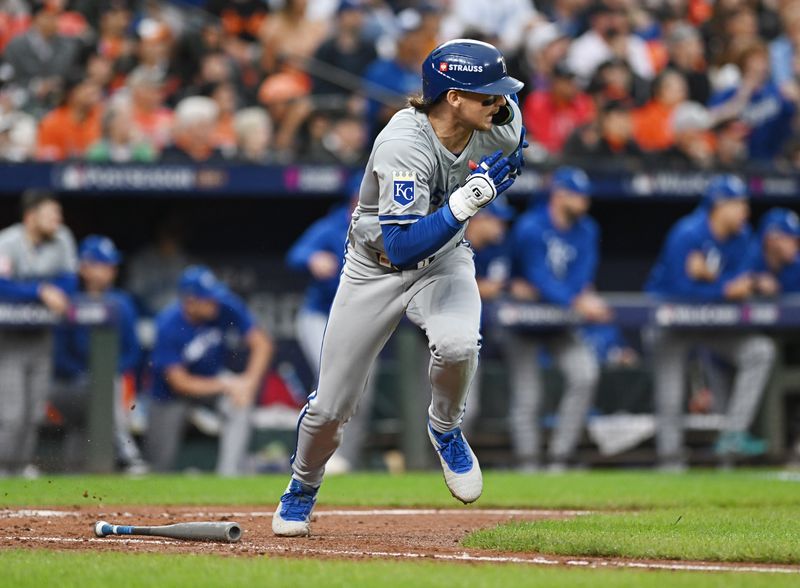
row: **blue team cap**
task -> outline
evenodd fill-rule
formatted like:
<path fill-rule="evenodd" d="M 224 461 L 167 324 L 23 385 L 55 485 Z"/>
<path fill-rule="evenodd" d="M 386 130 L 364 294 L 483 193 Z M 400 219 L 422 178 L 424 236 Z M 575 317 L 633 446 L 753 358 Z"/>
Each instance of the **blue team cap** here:
<path fill-rule="evenodd" d="M 759 226 L 760 234 L 765 235 L 769 232 L 777 232 L 796 237 L 800 237 L 800 218 L 796 212 L 785 208 L 772 208 L 762 218 Z"/>
<path fill-rule="evenodd" d="M 481 210 L 498 218 L 504 221 L 511 221 L 515 215 L 515 211 L 506 198 L 505 195 L 499 195 L 488 205 L 482 208 Z"/>
<path fill-rule="evenodd" d="M 590 181 L 586 173 L 580 168 L 569 166 L 561 166 L 553 172 L 551 184 L 553 189 L 562 189 L 588 196 L 591 191 L 591 186 Z"/>
<path fill-rule="evenodd" d="M 201 299 L 210 299 L 219 301 L 226 293 L 227 289 L 223 283 L 219 281 L 212 271 L 207 266 L 201 265 L 193 265 L 185 269 L 178 283 L 178 291 L 181 296 L 189 296 Z"/>
<path fill-rule="evenodd" d="M 703 196 L 703 201 L 705 205 L 710 206 L 723 201 L 737 199 L 747 199 L 748 197 L 746 184 L 738 177 L 732 174 L 722 174 L 712 177 L 705 190 Z"/>
<path fill-rule="evenodd" d="M 81 242 L 79 250 L 79 257 L 81 261 L 114 265 L 118 265 L 121 261 L 122 257 L 119 251 L 111 239 L 107 237 L 98 235 L 89 235 Z"/>

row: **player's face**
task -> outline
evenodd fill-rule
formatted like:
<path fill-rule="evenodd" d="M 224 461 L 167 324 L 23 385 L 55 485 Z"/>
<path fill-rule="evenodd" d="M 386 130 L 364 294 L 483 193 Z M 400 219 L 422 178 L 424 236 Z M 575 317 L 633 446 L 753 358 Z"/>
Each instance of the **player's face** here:
<path fill-rule="evenodd" d="M 82 262 L 79 269 L 81 278 L 84 282 L 87 291 L 92 292 L 100 292 L 108 290 L 113 284 L 117 275 L 117 267 L 111 264 L 94 262 Z"/>
<path fill-rule="evenodd" d="M 791 235 L 779 232 L 771 232 L 766 238 L 765 245 L 768 249 L 772 250 L 781 263 L 786 264 L 793 262 L 797 257 L 800 250 L 800 239 Z"/>
<path fill-rule="evenodd" d="M 43 238 L 48 239 L 54 237 L 56 233 L 61 226 L 63 221 L 61 205 L 57 202 L 53 201 L 45 201 L 36 208 L 31 214 L 33 214 L 33 224 L 35 229 Z"/>
<path fill-rule="evenodd" d="M 457 92 L 460 99 L 455 104 L 460 121 L 463 125 L 473 130 L 489 131 L 492 127 L 492 118 L 506 102 L 505 97 L 500 95 L 491 95 L 462 91 Z"/>
<path fill-rule="evenodd" d="M 219 309 L 218 303 L 214 299 L 198 298 L 191 296 L 184 296 L 182 299 L 183 309 L 185 314 L 191 322 L 202 322 L 212 320 L 218 315 Z"/>
<path fill-rule="evenodd" d="M 591 202 L 589 197 L 583 194 L 564 189 L 558 189 L 555 193 L 557 203 L 568 218 L 572 219 L 573 222 L 587 213 L 590 207 Z"/>
<path fill-rule="evenodd" d="M 728 227 L 730 231 L 734 233 L 738 232 L 743 228 L 749 217 L 750 210 L 748 201 L 744 199 L 734 199 L 723 202 L 718 205 L 720 213 L 724 220 L 724 224 Z"/>

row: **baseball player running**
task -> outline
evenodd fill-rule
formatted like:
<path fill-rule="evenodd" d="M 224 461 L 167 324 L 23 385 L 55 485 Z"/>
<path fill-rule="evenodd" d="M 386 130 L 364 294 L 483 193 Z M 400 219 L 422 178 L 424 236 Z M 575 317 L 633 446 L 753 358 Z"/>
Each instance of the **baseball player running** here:
<path fill-rule="evenodd" d="M 679 221 L 671 230 L 644 289 L 662 298 L 692 302 L 744 301 L 753 294 L 753 281 L 747 257 L 751 231 L 747 222 L 749 211 L 746 186 L 737 176 L 721 175 L 713 177 L 704 193 L 701 207 Z M 737 367 L 725 425 L 715 449 L 725 463 L 736 455 L 757 455 L 766 451 L 765 442 L 750 436 L 747 432 L 755 416 L 770 373 L 775 353 L 775 344 L 766 336 L 758 334 L 680 332 L 658 329 L 653 334 L 655 403 L 658 416 L 657 449 L 660 468 L 668 471 L 684 469 L 686 457 L 683 445 L 683 406 L 686 357 L 692 346 L 703 346 L 722 356 Z"/>
<path fill-rule="evenodd" d="M 454 497 L 467 504 L 478 499 L 482 491 L 481 467 L 459 428 L 480 348 L 480 302 L 471 250 L 462 239 L 466 222 L 514 182 L 514 172 L 522 166 L 521 116 L 517 105 L 508 98 L 524 86 L 508 74 L 503 56 L 494 46 L 465 38 L 441 44 L 428 55 L 422 67 L 423 95 L 409 100 L 410 106 L 395 114 L 376 139 L 362 181 L 358 206 L 352 215 L 342 276 L 331 310 L 322 346 L 319 384 L 300 416 L 292 478 L 273 516 L 273 533 L 284 536 L 301 536 L 310 534 L 310 519 L 327 462 L 339 444 L 342 427 L 352 415 L 362 393 L 373 362 L 404 314 L 424 330 L 429 342 L 432 395 L 428 427 L 429 437 L 440 458 L 446 483 Z"/>

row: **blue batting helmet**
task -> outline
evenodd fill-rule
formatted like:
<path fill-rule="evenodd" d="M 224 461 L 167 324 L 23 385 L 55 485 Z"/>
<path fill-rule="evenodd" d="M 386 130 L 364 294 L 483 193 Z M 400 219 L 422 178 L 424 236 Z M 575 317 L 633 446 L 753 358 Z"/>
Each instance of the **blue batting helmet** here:
<path fill-rule="evenodd" d="M 440 45 L 427 56 L 422 66 L 423 98 L 425 102 L 432 103 L 445 92 L 451 89 L 494 95 L 506 95 L 515 94 L 523 88 L 524 84 L 518 80 L 508 75 L 505 61 L 501 52 L 491 44 L 471 39 L 457 39 Z"/>
<path fill-rule="evenodd" d="M 708 207 L 722 201 L 736 199 L 747 199 L 748 195 L 746 185 L 739 177 L 732 174 L 722 174 L 712 177 L 705 190 L 703 196 L 703 204 Z"/>

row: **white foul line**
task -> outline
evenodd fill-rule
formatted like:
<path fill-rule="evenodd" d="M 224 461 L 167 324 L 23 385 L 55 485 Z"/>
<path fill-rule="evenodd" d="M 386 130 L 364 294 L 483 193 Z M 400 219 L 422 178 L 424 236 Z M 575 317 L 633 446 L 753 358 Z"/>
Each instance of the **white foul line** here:
<path fill-rule="evenodd" d="M 443 561 L 561 566 L 591 568 L 620 568 L 654 570 L 679 571 L 720 572 L 786 574 L 800 574 L 800 568 L 780 567 L 774 566 L 766 567 L 742 565 L 723 566 L 714 564 L 667 562 L 663 563 L 649 562 L 586 560 L 573 559 L 569 560 L 552 559 L 540 556 L 528 558 L 512 556 L 483 556 L 466 553 L 454 554 L 436 554 L 412 552 L 402 552 L 293 548 L 288 548 L 277 546 L 262 545 L 245 541 L 238 544 L 230 544 L 230 549 L 240 545 L 279 555 L 290 553 L 307 556 L 318 555 L 341 557 L 362 557 L 408 559 L 431 559 Z M 54 543 L 116 543 L 129 544 L 172 545 L 181 544 L 178 540 L 138 539 L 113 537 L 103 538 L 71 538 L 36 536 L 8 537 L 1 538 L 6 541 L 24 541 Z"/>

